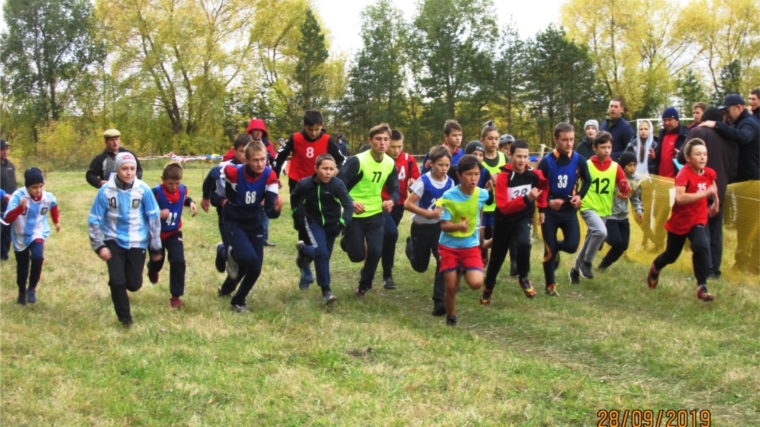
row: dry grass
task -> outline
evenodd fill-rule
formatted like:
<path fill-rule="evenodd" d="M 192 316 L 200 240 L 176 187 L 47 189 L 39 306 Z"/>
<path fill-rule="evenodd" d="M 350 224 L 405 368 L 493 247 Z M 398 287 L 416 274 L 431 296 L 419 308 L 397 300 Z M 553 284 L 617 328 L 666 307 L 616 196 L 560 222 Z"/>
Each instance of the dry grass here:
<path fill-rule="evenodd" d="M 16 306 L 15 261 L 2 263 L 0 295 L 2 425 L 113 426 L 326 425 L 435 426 L 596 426 L 598 409 L 710 409 L 716 426 L 751 426 L 760 421 L 760 286 L 722 280 L 711 286 L 719 298 L 711 305 L 697 301 L 689 272 L 675 268 L 664 271 L 659 289 L 651 292 L 644 284 L 647 266 L 624 259 L 594 280 L 572 288 L 562 283 L 560 298 L 525 299 L 513 279 L 501 278 L 491 307 L 479 307 L 476 292 L 460 293 L 460 326 L 446 329 L 442 319 L 429 316 L 431 272 L 419 275 L 411 270 L 399 245 L 395 277 L 400 289 L 386 292 L 378 285 L 360 302 L 352 294 L 360 269 L 337 248 L 333 260 L 333 288 L 339 300 L 334 311 L 326 312 L 319 304 L 319 290 L 298 291 L 293 245 L 297 239 L 287 218 L 272 221 L 272 239 L 279 246 L 266 249 L 264 272 L 249 298 L 250 315 L 232 314 L 215 292 L 223 277 L 213 269 L 213 250 L 218 239 L 215 213 L 184 219 L 187 266 L 186 310 L 169 309 L 168 272 L 163 272 L 160 282 L 131 295 L 135 325 L 128 331 L 118 326 L 110 299 L 105 266 L 88 247 L 85 215 L 95 193 L 78 173 L 50 174 L 48 189 L 58 196 L 65 230 L 49 238 L 38 304 L 25 307 Z M 185 182 L 195 197 L 200 195 L 201 170 L 187 170 Z M 542 284 L 538 244 L 533 251 L 533 283 Z M 565 257 L 557 278 L 565 280 L 571 257 Z M 145 181 L 158 183 L 159 170 L 150 170 Z M 400 242 L 404 242 L 409 222 L 405 218 Z"/>

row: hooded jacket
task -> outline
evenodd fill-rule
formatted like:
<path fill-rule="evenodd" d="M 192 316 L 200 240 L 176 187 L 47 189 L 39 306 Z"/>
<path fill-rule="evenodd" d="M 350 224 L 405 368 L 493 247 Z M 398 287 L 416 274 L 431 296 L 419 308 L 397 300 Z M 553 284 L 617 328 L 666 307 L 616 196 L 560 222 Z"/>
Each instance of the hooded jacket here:
<path fill-rule="evenodd" d="M 268 139 L 268 132 L 264 120 L 257 118 L 252 118 L 247 127 L 246 132 L 247 134 L 254 130 L 259 130 L 263 132 L 262 138 L 262 142 L 266 148 L 268 153 L 268 162 L 271 164 L 275 157 L 275 153 L 274 149 L 272 145 Z M 229 149 L 227 153 L 225 153 L 223 157 L 223 161 L 229 161 L 234 158 L 235 151 L 234 147 Z"/>
<path fill-rule="evenodd" d="M 648 120 L 643 120 L 649 124 L 650 131 L 649 136 L 646 141 L 643 142 L 644 146 L 644 157 L 645 163 L 641 158 L 641 154 L 640 149 L 642 142 L 638 133 L 632 138 L 625 151 L 632 153 L 637 157 L 637 166 L 636 173 L 641 175 L 650 174 L 656 174 L 658 165 L 655 161 L 656 159 L 649 158 L 649 149 L 653 149 L 656 153 L 659 144 L 659 140 L 653 136 L 653 128 L 652 123 Z"/>

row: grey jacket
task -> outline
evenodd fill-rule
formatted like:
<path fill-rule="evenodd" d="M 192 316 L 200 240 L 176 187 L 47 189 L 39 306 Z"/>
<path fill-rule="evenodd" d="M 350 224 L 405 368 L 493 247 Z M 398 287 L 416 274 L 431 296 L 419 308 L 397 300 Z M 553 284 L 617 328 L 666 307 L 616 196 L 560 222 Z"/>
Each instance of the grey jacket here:
<path fill-rule="evenodd" d="M 641 182 L 637 175 L 628 175 L 626 172 L 626 176 L 632 192 L 627 199 L 621 198 L 617 196 L 619 191 L 616 186 L 615 189 L 613 201 L 612 214 L 608 219 L 618 220 L 622 221 L 628 218 L 629 209 L 628 208 L 628 203 L 629 199 L 636 213 L 643 213 L 643 205 L 641 197 Z"/>

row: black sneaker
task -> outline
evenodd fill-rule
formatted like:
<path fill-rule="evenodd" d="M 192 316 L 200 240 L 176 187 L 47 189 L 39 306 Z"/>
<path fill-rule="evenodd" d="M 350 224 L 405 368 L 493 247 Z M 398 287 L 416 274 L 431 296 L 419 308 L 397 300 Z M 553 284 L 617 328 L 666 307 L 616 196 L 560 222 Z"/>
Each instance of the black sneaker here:
<path fill-rule="evenodd" d="M 481 305 L 486 306 L 491 304 L 491 298 L 493 294 L 493 289 L 488 289 L 488 288 L 484 286 L 480 297 L 480 303 Z"/>
<path fill-rule="evenodd" d="M 230 291 L 225 291 L 223 287 L 219 287 L 217 293 L 219 297 L 226 297 L 230 296 L 232 292 Z"/>
<path fill-rule="evenodd" d="M 19 294 L 17 300 L 17 304 L 22 305 L 26 305 L 27 303 L 27 296 L 26 291 L 19 291 Z"/>
<path fill-rule="evenodd" d="M 121 325 L 126 328 L 130 328 L 133 323 L 133 319 L 131 317 L 126 319 L 120 320 Z"/>
<path fill-rule="evenodd" d="M 364 297 L 366 293 L 368 291 L 360 287 L 358 287 L 355 292 L 357 297 L 357 298 L 361 299 L 364 298 Z"/>
<path fill-rule="evenodd" d="M 517 263 L 516 261 L 511 261 L 510 266 L 510 273 L 509 273 L 511 277 L 515 277 L 519 276 L 519 273 Z"/>
<path fill-rule="evenodd" d="M 328 290 L 323 292 L 322 301 L 325 306 L 327 306 L 333 304 L 337 299 L 333 294 L 332 292 Z"/>
<path fill-rule="evenodd" d="M 455 315 L 453 316 L 447 316 L 446 321 L 446 325 L 451 327 L 455 327 L 457 325 L 458 321 L 457 316 Z"/>
<path fill-rule="evenodd" d="M 555 271 L 559 268 L 560 264 L 560 255 L 559 251 L 555 254 L 554 259 L 554 269 Z"/>
<path fill-rule="evenodd" d="M 296 263 L 299 269 L 302 269 L 309 265 L 309 261 L 307 257 L 302 253 L 306 245 L 303 241 L 299 240 L 296 244 L 297 254 Z"/>
<path fill-rule="evenodd" d="M 383 286 L 385 289 L 392 290 L 396 289 L 396 287 L 395 282 L 394 282 L 392 277 L 388 277 L 383 279 Z"/>
<path fill-rule="evenodd" d="M 585 278 L 588 279 L 593 279 L 592 267 L 591 263 L 584 262 L 581 266 L 580 271 L 580 275 Z"/>
<path fill-rule="evenodd" d="M 226 252 L 224 244 L 220 242 L 217 245 L 217 251 L 215 259 L 215 267 L 217 271 L 221 273 L 225 272 L 225 268 L 226 262 L 225 256 Z"/>
<path fill-rule="evenodd" d="M 431 314 L 434 316 L 442 316 L 446 314 L 446 310 L 445 305 L 441 302 L 435 302 L 434 307 L 434 308 Z"/>
<path fill-rule="evenodd" d="M 574 268 L 572 268 L 569 272 L 568 274 L 570 279 L 570 284 L 572 285 L 576 285 L 580 284 L 580 279 L 579 281 L 580 273 L 580 272 Z"/>

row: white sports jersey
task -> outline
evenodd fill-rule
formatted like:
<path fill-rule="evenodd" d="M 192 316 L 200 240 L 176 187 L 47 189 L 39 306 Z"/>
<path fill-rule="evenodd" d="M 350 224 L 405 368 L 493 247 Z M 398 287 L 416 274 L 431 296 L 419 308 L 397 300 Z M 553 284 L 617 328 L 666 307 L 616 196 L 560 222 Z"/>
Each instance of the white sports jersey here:
<path fill-rule="evenodd" d="M 131 188 L 127 190 L 119 189 L 115 183 L 116 175 L 112 175 L 107 184 L 101 187 L 95 199 L 89 215 L 90 237 L 95 250 L 104 240 L 113 240 L 121 247 L 125 249 L 136 248 L 147 249 L 150 238 L 150 247 L 155 250 L 161 248 L 160 233 L 159 210 L 157 202 L 150 188 L 142 181 L 136 178 Z"/>
<path fill-rule="evenodd" d="M 28 203 L 27 208 L 11 225 L 11 237 L 15 251 L 23 251 L 36 239 L 46 239 L 50 234 L 50 227 L 47 219 L 47 215 L 53 207 L 57 206 L 56 198 L 51 193 L 44 191 L 40 200 L 36 201 L 33 200 L 25 187 L 15 191 L 12 195 L 8 206 L 6 212 L 9 212 L 19 206 L 22 199 L 26 198 Z"/>

